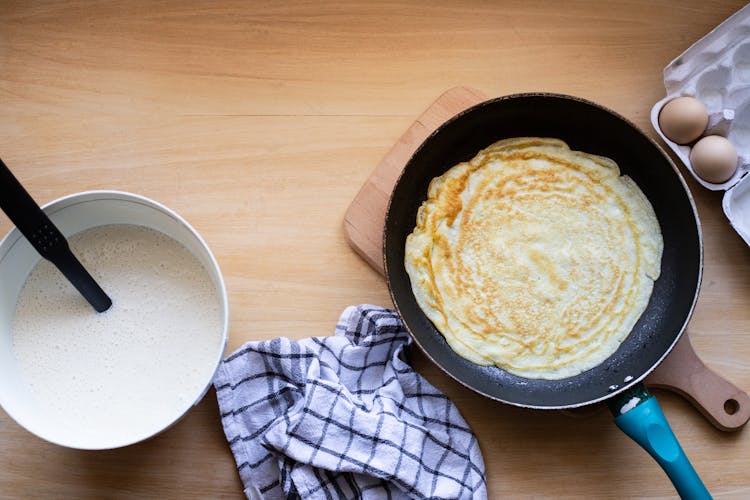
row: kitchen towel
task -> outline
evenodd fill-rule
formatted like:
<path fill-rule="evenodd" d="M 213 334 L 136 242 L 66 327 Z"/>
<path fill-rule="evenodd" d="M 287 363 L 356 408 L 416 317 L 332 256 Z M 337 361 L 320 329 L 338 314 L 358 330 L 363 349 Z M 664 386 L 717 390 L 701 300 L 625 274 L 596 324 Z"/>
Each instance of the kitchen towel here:
<path fill-rule="evenodd" d="M 485 469 L 480 449 L 473 433 L 452 402 L 417 373 L 403 359 L 403 350 L 411 341 L 395 311 L 372 305 L 349 306 L 343 313 L 336 327 L 334 336 L 308 338 L 297 341 L 282 338 L 247 343 L 223 361 L 214 380 L 225 434 L 234 456 L 247 497 L 251 499 L 425 498 L 440 499 L 486 499 Z"/>

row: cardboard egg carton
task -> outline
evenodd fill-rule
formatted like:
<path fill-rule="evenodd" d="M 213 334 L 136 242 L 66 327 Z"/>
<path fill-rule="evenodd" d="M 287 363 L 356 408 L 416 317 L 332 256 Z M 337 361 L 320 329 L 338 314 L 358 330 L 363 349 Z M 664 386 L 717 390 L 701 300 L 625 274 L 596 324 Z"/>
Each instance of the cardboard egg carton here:
<path fill-rule="evenodd" d="M 750 246 L 750 181 L 746 175 L 750 168 L 750 5 L 747 5 L 722 23 L 667 65 L 663 73 L 666 96 L 654 105 L 651 111 L 651 121 L 654 128 L 665 142 L 684 163 L 690 172 L 700 184 L 711 190 L 724 190 L 723 207 L 725 214 L 734 228 Z M 738 169 L 728 181 L 719 184 L 707 182 L 698 176 L 693 169 L 689 157 L 691 146 L 674 143 L 664 135 L 659 126 L 658 119 L 661 108 L 669 101 L 680 96 L 690 96 L 696 98 L 706 106 L 709 116 L 708 124 L 704 135 L 720 135 L 728 138 L 738 152 Z"/>

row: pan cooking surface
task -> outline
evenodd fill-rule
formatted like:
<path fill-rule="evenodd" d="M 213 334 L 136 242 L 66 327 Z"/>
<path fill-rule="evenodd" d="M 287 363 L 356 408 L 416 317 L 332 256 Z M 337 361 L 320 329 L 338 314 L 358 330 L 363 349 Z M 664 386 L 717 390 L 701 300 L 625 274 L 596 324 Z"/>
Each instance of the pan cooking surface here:
<path fill-rule="evenodd" d="M 700 281 L 702 254 L 699 228 L 692 201 L 680 176 L 671 162 L 658 147 L 626 120 L 599 106 L 579 99 L 549 94 L 524 94 L 487 101 L 466 111 L 442 126 L 425 141 L 408 163 L 394 190 L 386 217 L 384 248 L 386 273 L 393 299 L 407 327 L 417 342 L 440 367 L 466 386 L 489 397 L 513 404 L 542 408 L 555 408 L 579 406 L 605 398 L 645 377 L 669 351 L 682 333 L 692 311 Z M 565 141 L 572 149 L 609 157 L 618 164 L 622 172 L 634 180 L 651 202 L 662 230 L 664 249 L 660 278 L 656 282 L 647 308 L 617 352 L 597 367 L 570 378 L 559 380 L 524 379 L 497 368 L 475 365 L 453 352 L 416 303 L 403 265 L 405 237 L 414 229 L 417 209 L 425 199 L 429 181 L 459 162 L 472 158 L 479 150 L 500 139 L 521 136 L 555 137 Z"/>

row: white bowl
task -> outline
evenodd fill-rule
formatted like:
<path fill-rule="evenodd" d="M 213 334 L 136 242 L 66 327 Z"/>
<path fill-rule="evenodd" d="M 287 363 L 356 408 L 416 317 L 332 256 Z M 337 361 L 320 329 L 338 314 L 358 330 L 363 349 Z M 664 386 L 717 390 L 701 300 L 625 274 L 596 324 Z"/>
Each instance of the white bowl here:
<path fill-rule="evenodd" d="M 18 296 L 30 272 L 41 258 L 17 228 L 13 228 L 0 243 L 0 405 L 20 425 L 44 440 L 63 446 L 80 449 L 111 449 L 129 445 L 156 435 L 172 425 L 202 399 L 208 389 L 225 350 L 228 333 L 228 304 L 225 286 L 219 267 L 206 243 L 188 223 L 173 211 L 158 203 L 141 196 L 117 191 L 92 191 L 70 195 L 50 203 L 42 209 L 66 237 L 93 227 L 114 224 L 127 224 L 144 226 L 163 233 L 181 244 L 199 260 L 209 275 L 215 287 L 220 307 L 221 331 L 211 357 L 211 366 L 199 367 L 206 377 L 193 387 L 188 387 L 181 393 L 190 395 L 184 402 L 184 410 L 177 416 L 158 424 L 146 435 L 134 436 L 125 429 L 113 428 L 111 433 L 92 435 L 84 429 L 77 429 L 69 425 L 62 425 L 49 415 L 35 398 L 20 371 L 14 352 L 11 330 Z"/>

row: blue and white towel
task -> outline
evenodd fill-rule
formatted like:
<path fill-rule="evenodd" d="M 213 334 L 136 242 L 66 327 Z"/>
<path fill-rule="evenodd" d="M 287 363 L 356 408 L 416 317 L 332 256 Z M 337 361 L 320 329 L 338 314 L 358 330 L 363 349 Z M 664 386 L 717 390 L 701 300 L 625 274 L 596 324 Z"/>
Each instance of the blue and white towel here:
<path fill-rule="evenodd" d="M 452 402 L 417 373 L 402 358 L 402 351 L 411 341 L 395 311 L 376 306 L 362 305 L 346 308 L 336 327 L 335 336 L 310 338 L 294 341 L 284 338 L 248 343 L 222 362 L 214 382 L 216 389 L 225 433 L 235 458 L 247 497 L 251 499 L 299 498 L 303 499 L 382 498 L 485 499 L 486 495 L 485 469 L 479 445 L 473 433 Z"/>

